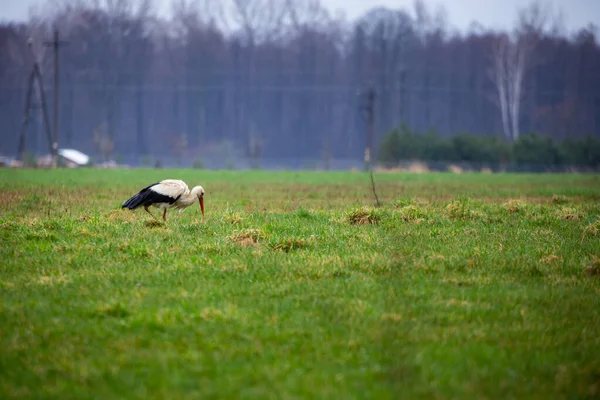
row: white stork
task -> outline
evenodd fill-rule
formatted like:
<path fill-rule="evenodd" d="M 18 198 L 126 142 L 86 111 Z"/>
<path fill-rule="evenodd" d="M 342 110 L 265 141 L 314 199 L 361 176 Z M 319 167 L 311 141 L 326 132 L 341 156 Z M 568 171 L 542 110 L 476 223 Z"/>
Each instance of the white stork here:
<path fill-rule="evenodd" d="M 149 205 L 163 210 L 163 220 L 166 220 L 166 213 L 168 208 L 176 208 L 181 212 L 193 203 L 198 198 L 203 217 L 204 215 L 204 201 L 203 197 L 205 192 L 202 186 L 196 186 L 190 191 L 186 183 L 181 180 L 170 179 L 166 179 L 148 186 L 143 189 L 122 204 L 122 208 L 127 208 L 133 210 L 142 205 L 150 215 L 154 216 L 149 210 Z"/>

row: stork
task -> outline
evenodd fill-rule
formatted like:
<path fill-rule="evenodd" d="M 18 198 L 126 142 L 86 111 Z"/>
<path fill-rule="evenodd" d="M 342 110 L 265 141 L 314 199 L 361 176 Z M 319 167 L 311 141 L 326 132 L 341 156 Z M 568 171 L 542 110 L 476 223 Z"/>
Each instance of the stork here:
<path fill-rule="evenodd" d="M 121 208 L 126 208 L 133 210 L 141 206 L 155 219 L 154 215 L 149 211 L 149 207 L 152 206 L 163 210 L 163 220 L 166 221 L 166 213 L 169 208 L 176 208 L 181 212 L 192 204 L 198 199 L 203 217 L 204 215 L 204 188 L 201 186 L 196 186 L 190 191 L 186 183 L 181 180 L 170 179 L 166 179 L 150 185 L 144 188 L 122 204 Z"/>

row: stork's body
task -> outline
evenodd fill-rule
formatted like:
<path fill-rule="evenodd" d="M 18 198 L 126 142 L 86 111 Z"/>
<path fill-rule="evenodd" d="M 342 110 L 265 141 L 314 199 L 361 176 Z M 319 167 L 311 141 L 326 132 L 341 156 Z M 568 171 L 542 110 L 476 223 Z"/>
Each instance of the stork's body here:
<path fill-rule="evenodd" d="M 166 213 L 169 208 L 178 208 L 180 212 L 198 200 L 204 217 L 204 189 L 200 186 L 196 186 L 190 190 L 184 181 L 172 179 L 166 179 L 148 186 L 143 189 L 122 204 L 122 208 L 127 208 L 132 210 L 142 206 L 150 215 L 155 216 L 149 211 L 149 207 L 152 206 L 163 210 L 163 220 L 166 220 Z"/>

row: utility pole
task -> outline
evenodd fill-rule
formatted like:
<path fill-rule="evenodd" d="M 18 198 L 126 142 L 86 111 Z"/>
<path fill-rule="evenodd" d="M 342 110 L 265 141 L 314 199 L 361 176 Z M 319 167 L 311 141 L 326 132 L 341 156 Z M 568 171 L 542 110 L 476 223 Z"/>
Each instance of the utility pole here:
<path fill-rule="evenodd" d="M 365 155 L 365 159 L 370 169 L 373 152 L 374 140 L 374 124 L 375 102 L 375 90 L 372 88 L 370 88 L 367 93 L 367 103 L 365 109 L 367 116 L 367 151 L 369 153 Z"/>
<path fill-rule="evenodd" d="M 61 41 L 59 38 L 59 31 L 55 27 L 54 32 L 53 40 L 44 42 L 44 45 L 48 47 L 53 47 L 54 55 L 54 125 L 53 129 L 54 131 L 54 135 L 52 144 L 53 166 L 57 167 L 58 149 L 58 135 L 59 113 L 59 47 L 63 44 L 67 44 L 67 41 Z"/>
<path fill-rule="evenodd" d="M 40 98 L 41 107 L 43 115 L 44 125 L 51 154 L 55 156 L 52 140 L 46 104 L 42 77 L 38 62 L 32 52 L 33 58 L 34 56 L 33 68 L 29 76 L 25 108 L 25 114 L 20 136 L 18 153 L 17 158 L 23 161 L 25 146 L 25 138 L 30 117 L 31 103 L 31 99 L 34 89 L 34 81 L 37 80 Z M 28 47 L 31 49 L 33 43 L 31 37 L 28 41 Z"/>
<path fill-rule="evenodd" d="M 381 206 L 375 189 L 374 177 L 373 179 L 372 163 L 374 142 L 374 130 L 375 108 L 375 101 L 376 95 L 375 91 L 371 86 L 366 93 L 366 104 L 362 105 L 361 110 L 364 114 L 363 117 L 366 123 L 366 146 L 364 158 L 365 166 L 369 169 L 373 193 L 378 207 Z"/>

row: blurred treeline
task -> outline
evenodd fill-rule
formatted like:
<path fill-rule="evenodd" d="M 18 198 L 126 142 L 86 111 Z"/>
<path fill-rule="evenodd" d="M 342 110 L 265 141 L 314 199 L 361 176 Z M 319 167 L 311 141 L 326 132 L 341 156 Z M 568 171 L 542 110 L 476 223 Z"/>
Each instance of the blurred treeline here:
<path fill-rule="evenodd" d="M 375 148 L 382 152 L 379 158 L 395 159 L 400 155 L 447 159 L 500 159 L 586 162 L 587 145 L 571 144 L 600 134 L 600 52 L 596 28 L 591 26 L 567 33 L 553 14 L 536 2 L 516 11 L 514 30 L 497 32 L 476 24 L 466 31 L 455 30 L 441 8 L 434 10 L 420 0 L 408 9 L 374 8 L 353 22 L 326 9 L 316 0 L 176 0 L 171 14 L 158 13 L 162 3 L 136 0 L 49 0 L 24 23 L 3 22 L 0 27 L 0 154 L 15 154 L 23 118 L 27 80 L 33 56 L 40 61 L 52 116 L 53 59 L 51 49 L 43 45 L 57 26 L 66 44 L 60 48 L 60 147 L 73 147 L 92 155 L 98 160 L 121 158 L 131 163 L 165 154 L 185 161 L 210 156 L 234 161 L 238 157 L 267 158 L 362 158 L 366 143 L 362 93 L 369 88 L 375 89 Z M 385 147 L 380 143 L 398 142 L 398 137 L 385 135 L 403 125 L 412 132 L 436 131 L 439 135 L 425 152 L 417 145 Z M 27 151 L 37 153 L 48 152 L 40 111 L 36 107 L 28 134 Z M 400 142 L 419 143 L 419 139 L 400 134 Z M 536 132 L 538 136 L 527 138 L 520 132 Z M 467 131 L 471 136 L 448 137 Z M 30 51 L 26 42 L 31 36 L 33 43 Z"/>

